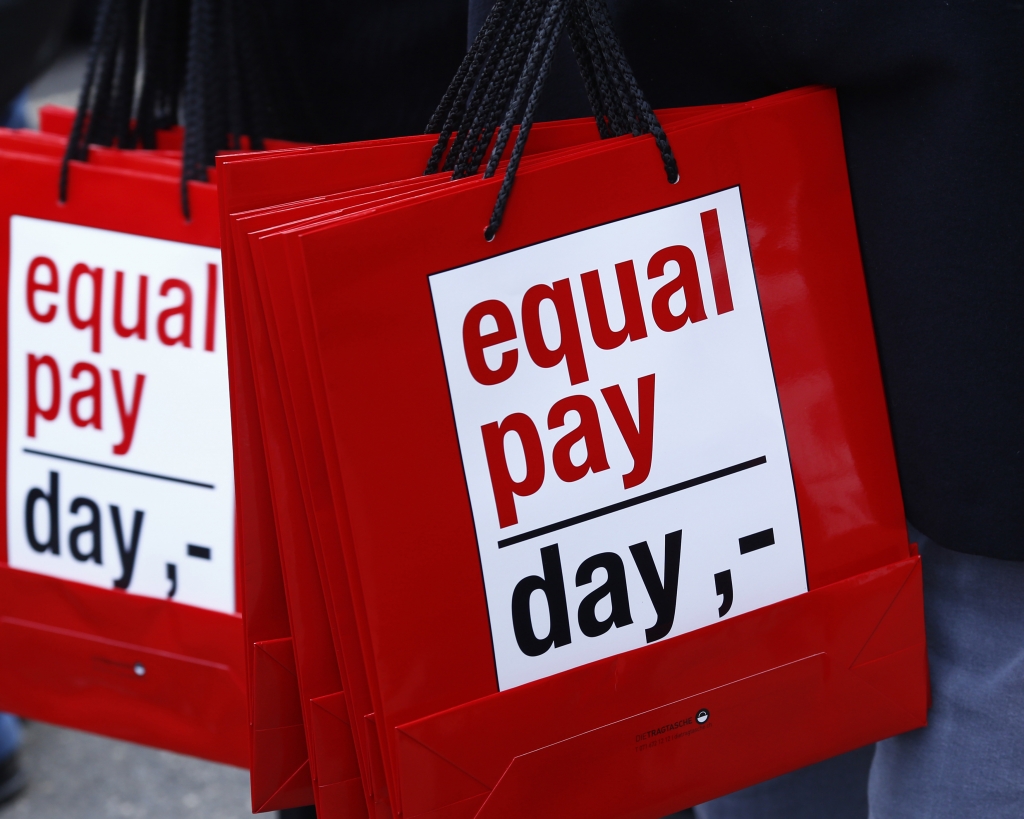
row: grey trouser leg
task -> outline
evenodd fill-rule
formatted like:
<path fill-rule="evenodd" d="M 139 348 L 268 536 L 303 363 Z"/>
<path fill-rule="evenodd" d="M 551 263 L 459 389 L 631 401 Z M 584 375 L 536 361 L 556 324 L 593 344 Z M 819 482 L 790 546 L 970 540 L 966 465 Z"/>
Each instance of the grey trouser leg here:
<path fill-rule="evenodd" d="M 867 746 L 734 793 L 694 808 L 698 819 L 865 819 L 868 815 L 867 782 L 874 746 Z"/>
<path fill-rule="evenodd" d="M 16 717 L 12 715 L 4 713 L 0 713 L 0 761 L 4 761 L 13 753 L 17 750 L 20 743 L 20 727 Z"/>
<path fill-rule="evenodd" d="M 927 727 L 879 743 L 870 776 L 869 794 L 872 819 L 962 819 L 975 816 L 987 819 L 1019 819 L 1024 816 L 1024 563 L 967 555 L 945 549 L 924 536 L 912 534 L 921 546 L 924 578 L 926 621 L 933 703 Z"/>

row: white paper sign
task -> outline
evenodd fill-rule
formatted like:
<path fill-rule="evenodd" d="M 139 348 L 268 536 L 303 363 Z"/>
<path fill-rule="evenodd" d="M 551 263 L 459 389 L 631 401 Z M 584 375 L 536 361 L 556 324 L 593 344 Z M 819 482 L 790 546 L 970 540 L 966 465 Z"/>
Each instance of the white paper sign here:
<path fill-rule="evenodd" d="M 583 231 L 429 277 L 479 547 L 499 683 L 503 690 L 762 607 L 806 591 L 802 541 L 787 446 L 753 270 L 738 187 L 699 199 Z"/>
<path fill-rule="evenodd" d="M 8 367 L 7 540 L 11 567 L 225 612 L 235 612 L 234 494 L 225 333 L 220 285 L 220 252 L 216 249 L 16 216 L 10 223 Z"/>

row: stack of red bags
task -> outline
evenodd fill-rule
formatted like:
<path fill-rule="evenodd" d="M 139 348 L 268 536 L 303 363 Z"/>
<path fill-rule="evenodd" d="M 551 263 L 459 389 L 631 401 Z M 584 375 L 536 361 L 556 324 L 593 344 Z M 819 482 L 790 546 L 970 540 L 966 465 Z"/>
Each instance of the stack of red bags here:
<path fill-rule="evenodd" d="M 657 112 L 681 173 L 668 181 L 652 136 L 600 139 L 594 119 L 534 125 L 499 230 L 488 224 L 515 136 L 505 145 L 495 177 L 424 175 L 436 136 L 222 157 L 218 163 L 240 539 L 246 567 L 281 565 L 318 815 L 420 817 L 659 816 L 924 723 L 927 691 L 919 561 L 907 539 L 855 232 L 835 94 L 813 87 L 741 105 Z M 273 683 L 256 662 L 250 688 L 258 713 Z M 243 595 L 259 594 L 265 575 L 245 571 Z"/>
<path fill-rule="evenodd" d="M 91 147 L 87 162 L 70 162 L 66 202 L 58 197 L 70 112 L 44 108 L 41 133 L 0 130 L 0 166 L 4 278 L 6 538 L 0 568 L 0 709 L 236 764 L 247 764 L 242 625 L 238 612 L 231 433 L 215 184 L 189 183 L 193 215 L 187 222 L 180 208 L 181 155 L 172 150 L 132 151 Z"/>

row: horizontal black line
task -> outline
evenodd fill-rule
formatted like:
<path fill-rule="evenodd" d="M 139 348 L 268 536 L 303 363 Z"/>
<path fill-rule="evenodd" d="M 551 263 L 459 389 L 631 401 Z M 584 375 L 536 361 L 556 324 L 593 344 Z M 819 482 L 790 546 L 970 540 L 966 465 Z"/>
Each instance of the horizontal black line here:
<path fill-rule="evenodd" d="M 501 548 L 569 527 L 687 489 L 719 479 L 767 463 L 766 455 L 753 459 L 626 500 L 513 536 L 498 541 L 497 547 Z"/>
<path fill-rule="evenodd" d="M 774 545 L 775 541 L 773 527 L 747 536 L 739 538 L 739 548 L 741 555 L 769 546 Z"/>
<path fill-rule="evenodd" d="M 211 560 L 211 548 L 209 547 L 192 544 L 187 544 L 187 552 L 188 556 L 207 560 Z"/>
<path fill-rule="evenodd" d="M 23 448 L 24 453 L 52 458 L 69 462 L 100 468 L 193 486 L 210 489 L 216 488 L 213 484 L 138 470 L 63 455 L 27 448 Z"/>

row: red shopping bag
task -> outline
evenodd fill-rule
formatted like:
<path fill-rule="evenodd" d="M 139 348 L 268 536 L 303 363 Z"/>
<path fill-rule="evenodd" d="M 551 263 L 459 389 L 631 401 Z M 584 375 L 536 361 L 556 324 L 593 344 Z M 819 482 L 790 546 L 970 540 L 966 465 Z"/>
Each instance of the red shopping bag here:
<path fill-rule="evenodd" d="M 273 569 L 269 570 L 251 559 L 240 565 L 240 571 L 251 580 L 240 585 L 241 593 L 247 586 L 251 591 L 249 606 L 253 613 L 245 622 L 248 630 L 255 630 L 259 637 L 245 640 L 253 651 L 247 653 L 246 660 L 258 669 L 256 675 L 264 682 L 258 702 L 254 703 L 250 692 L 250 726 L 253 722 L 254 708 L 259 729 L 250 736 L 250 782 L 255 810 L 274 810 L 313 803 L 307 760 L 305 732 L 299 712 L 299 701 L 285 600 L 275 553 Z M 113 167 L 157 173 L 179 180 L 181 172 L 180 158 L 155 157 L 151 151 L 124 151 L 96 146 L 89 146 L 90 167 Z M 0 148 L 37 153 L 55 158 L 63 158 L 66 145 L 64 138 L 48 134 L 17 131 L 0 133 Z M 246 604 L 244 594 L 240 594 L 240 608 Z"/>
<path fill-rule="evenodd" d="M 250 727 L 256 725 L 259 729 L 250 732 L 250 782 L 254 810 L 266 811 L 306 805 L 314 802 L 307 761 L 305 732 L 302 720 L 286 606 L 277 557 L 274 553 L 272 569 L 251 558 L 240 565 L 240 571 L 250 582 L 240 584 L 240 591 L 250 588 L 248 608 L 252 614 L 245 620 L 247 632 L 246 645 L 252 648 L 246 655 L 249 678 L 256 677 L 264 683 L 255 702 L 250 688 Z M 109 166 L 161 174 L 179 180 L 181 172 L 180 151 L 121 151 L 100 146 L 89 146 L 90 167 Z M 33 152 L 62 159 L 66 146 L 65 138 L 48 133 L 18 132 L 0 132 L 0 147 Z M 72 110 L 51 108 L 49 113 L 58 115 L 56 132 L 66 134 L 74 115 Z M 246 603 L 244 594 L 240 594 L 240 608 Z M 48 118 L 43 118 L 43 128 L 47 128 Z"/>
<path fill-rule="evenodd" d="M 189 224 L 181 217 L 178 175 L 139 172 L 110 164 L 71 164 L 69 201 L 57 203 L 60 160 L 49 150 L 32 150 L 8 132 L 0 140 L 3 223 L 5 355 L 5 542 L 0 558 L 0 708 L 32 717 L 237 765 L 247 764 L 241 619 L 237 613 L 233 486 L 215 188 L 192 183 L 193 219 Z"/>
<path fill-rule="evenodd" d="M 684 172 L 678 185 L 667 185 L 647 139 L 619 140 L 522 168 L 502 229 L 492 244 L 481 235 L 499 182 L 474 180 L 290 232 L 304 272 L 316 347 L 333 442 L 351 540 L 372 647 L 375 713 L 392 775 L 391 804 L 403 816 L 513 816 L 524 812 L 656 816 L 924 723 L 926 678 L 919 563 L 908 546 L 859 261 L 834 94 L 813 90 L 666 128 Z"/>

